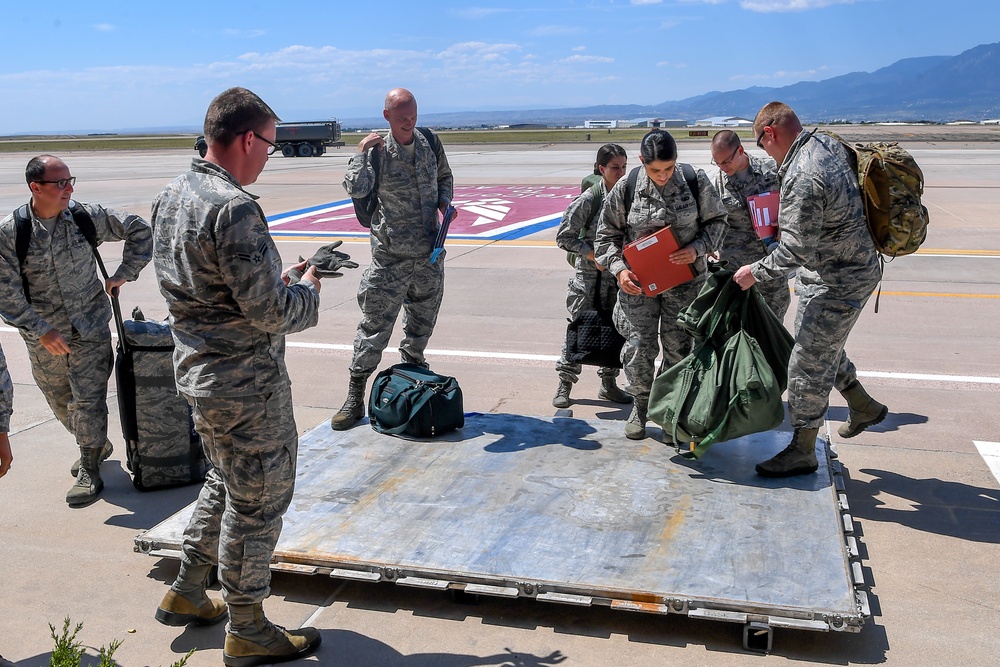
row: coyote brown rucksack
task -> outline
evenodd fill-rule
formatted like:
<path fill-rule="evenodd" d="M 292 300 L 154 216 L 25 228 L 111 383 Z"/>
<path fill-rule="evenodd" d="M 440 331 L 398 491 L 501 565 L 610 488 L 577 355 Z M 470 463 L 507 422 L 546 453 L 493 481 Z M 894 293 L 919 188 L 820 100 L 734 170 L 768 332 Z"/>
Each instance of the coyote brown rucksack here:
<path fill-rule="evenodd" d="M 922 172 L 911 155 L 895 142 L 849 143 L 834 134 L 829 133 L 845 146 L 856 170 L 863 199 L 864 211 L 872 237 L 879 252 L 890 258 L 914 253 L 925 240 L 929 221 L 928 211 L 921 203 L 924 181 Z"/>

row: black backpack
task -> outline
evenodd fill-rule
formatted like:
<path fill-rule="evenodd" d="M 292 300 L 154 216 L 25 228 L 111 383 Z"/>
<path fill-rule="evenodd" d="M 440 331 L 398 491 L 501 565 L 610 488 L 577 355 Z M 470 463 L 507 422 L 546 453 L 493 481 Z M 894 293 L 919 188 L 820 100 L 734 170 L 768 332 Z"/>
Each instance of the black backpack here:
<path fill-rule="evenodd" d="M 378 207 L 378 193 L 380 174 L 380 149 L 372 149 L 370 155 L 371 165 L 374 171 L 375 177 L 374 185 L 371 191 L 363 197 L 357 198 L 352 198 L 356 217 L 361 225 L 366 228 L 370 228 L 373 219 Z M 419 131 L 429 143 L 436 157 L 441 143 L 438 138 L 429 128 L 423 127 L 414 128 Z"/>
<path fill-rule="evenodd" d="M 27 256 L 32 232 L 31 219 L 27 203 L 15 210 L 13 215 L 15 224 L 15 246 L 19 270 L 22 282 L 22 287 L 26 300 L 30 304 L 31 300 L 27 281 L 23 271 L 23 264 Z M 108 275 L 100 255 L 97 251 L 98 242 L 96 228 L 92 218 L 83 206 L 71 200 L 69 209 L 79 230 L 90 246 L 96 259 L 102 274 L 107 281 Z"/>
<path fill-rule="evenodd" d="M 684 163 L 679 163 L 682 173 L 696 203 L 696 206 L 700 207 L 699 192 L 696 173 L 694 169 L 690 164 Z M 624 197 L 625 211 L 627 216 L 632 204 L 637 183 L 639 173 L 641 166 L 632 169 L 627 177 L 626 190 Z M 698 213 L 700 219 L 700 209 Z"/>

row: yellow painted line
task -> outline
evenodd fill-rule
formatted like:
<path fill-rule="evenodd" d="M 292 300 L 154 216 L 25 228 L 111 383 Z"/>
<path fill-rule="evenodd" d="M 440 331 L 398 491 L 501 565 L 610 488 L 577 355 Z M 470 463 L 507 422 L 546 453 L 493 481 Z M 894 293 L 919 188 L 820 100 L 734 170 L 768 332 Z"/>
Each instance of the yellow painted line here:
<path fill-rule="evenodd" d="M 926 249 L 922 248 L 917 250 L 914 254 L 947 256 L 952 255 L 974 255 L 981 256 L 1000 257 L 1000 250 L 981 250 L 937 249 L 930 248 Z"/>

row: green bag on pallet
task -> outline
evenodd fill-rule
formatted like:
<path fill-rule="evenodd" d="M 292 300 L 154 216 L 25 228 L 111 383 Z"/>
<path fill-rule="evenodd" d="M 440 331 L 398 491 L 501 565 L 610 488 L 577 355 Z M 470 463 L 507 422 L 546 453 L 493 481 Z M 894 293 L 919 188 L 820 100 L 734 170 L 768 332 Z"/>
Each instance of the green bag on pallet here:
<path fill-rule="evenodd" d="M 698 296 L 677 318 L 696 338 L 695 350 L 683 360 L 657 377 L 652 384 L 648 408 L 648 418 L 662 427 L 675 443 L 691 442 L 696 444 L 690 455 L 698 458 L 714 443 L 772 429 L 780 425 L 784 417 L 784 406 L 781 398 L 787 378 L 787 366 L 793 342 L 791 337 L 767 306 L 755 287 L 745 292 L 732 280 L 733 271 L 716 264 L 710 267 L 710 275 Z"/>

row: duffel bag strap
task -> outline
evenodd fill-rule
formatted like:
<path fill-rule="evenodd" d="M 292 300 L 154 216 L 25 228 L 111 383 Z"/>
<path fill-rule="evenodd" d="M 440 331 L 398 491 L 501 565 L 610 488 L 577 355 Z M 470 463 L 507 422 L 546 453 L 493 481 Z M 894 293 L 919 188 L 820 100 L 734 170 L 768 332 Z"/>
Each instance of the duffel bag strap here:
<path fill-rule="evenodd" d="M 421 395 L 413 405 L 406 419 L 399 425 L 395 427 L 389 428 L 382 427 L 377 421 L 373 422 L 377 427 L 377 430 L 381 433 L 391 435 L 398 435 L 404 433 L 408 427 L 411 420 L 418 414 L 420 410 L 431 398 L 436 390 L 433 386 L 417 381 L 413 387 L 423 389 Z M 399 373 L 405 377 L 409 377 Z"/>

